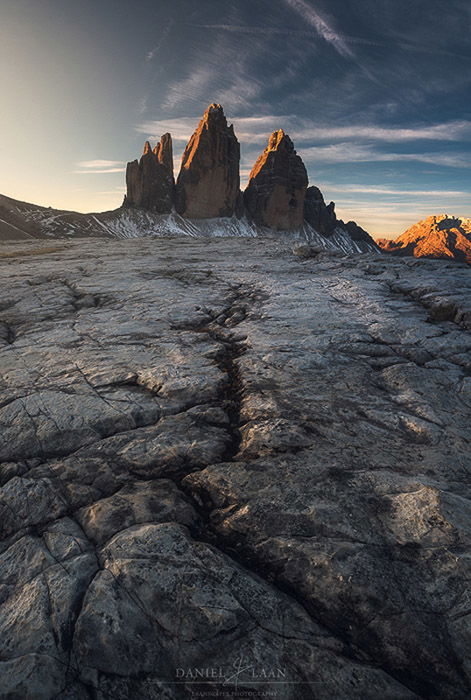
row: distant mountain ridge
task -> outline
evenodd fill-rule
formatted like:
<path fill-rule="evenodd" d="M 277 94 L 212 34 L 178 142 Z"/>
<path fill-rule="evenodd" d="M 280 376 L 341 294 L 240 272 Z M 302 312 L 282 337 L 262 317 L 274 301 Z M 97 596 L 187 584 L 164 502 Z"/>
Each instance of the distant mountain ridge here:
<path fill-rule="evenodd" d="M 339 223 L 329 237 L 324 236 L 306 222 L 298 231 L 278 232 L 258 227 L 244 218 L 233 217 L 205 219 L 185 219 L 175 212 L 168 214 L 159 214 L 141 209 L 123 207 L 107 212 L 84 214 L 71 211 L 59 210 L 24 202 L 0 195 L 0 242 L 4 240 L 59 239 L 70 239 L 82 237 L 135 238 L 150 236 L 233 237 L 250 237 L 277 236 L 283 239 L 308 242 L 327 250 L 337 250 L 349 254 L 372 252 L 379 252 L 376 244 L 354 239 L 347 229 Z"/>
<path fill-rule="evenodd" d="M 433 258 L 440 259 L 451 259 L 471 264 L 471 219 L 440 214 L 440 215 L 431 216 L 415 224 L 394 240 L 380 239 L 376 241 L 383 251 L 396 255 Z"/>
<path fill-rule="evenodd" d="M 173 235 L 206 236 L 261 236 L 274 235 L 313 243 L 325 249 L 338 249 L 346 253 L 378 252 L 379 248 L 369 234 L 354 222 L 345 223 L 336 217 L 334 202 L 326 205 L 320 189 L 309 185 L 307 171 L 289 136 L 281 128 L 272 134 L 251 171 L 248 184 L 243 193 L 240 188 L 240 147 L 233 126 L 228 124 L 221 104 L 210 104 L 185 148 L 176 182 L 173 170 L 172 134 L 165 133 L 154 148 L 146 140 L 141 158 L 128 163 L 126 171 L 126 194 L 122 207 L 110 212 L 83 214 L 43 207 L 0 196 L 0 239 L 45 238 L 88 236 L 131 237 Z"/>
<path fill-rule="evenodd" d="M 322 242 L 336 235 L 351 240 L 356 251 L 378 250 L 374 240 L 354 222 L 345 223 L 336 217 L 334 202 L 326 205 L 320 190 L 314 186 L 309 187 L 308 173 L 289 136 L 281 128 L 272 133 L 265 148 L 252 168 L 245 192 L 240 191 L 240 147 L 233 126 L 229 125 L 221 105 L 213 103 L 208 107 L 188 143 L 183 154 L 180 171 L 175 183 L 172 169 L 173 159 L 171 134 L 165 133 L 153 150 L 150 143 L 146 140 L 141 158 L 127 164 L 126 176 L 127 190 L 123 205 L 127 209 L 144 210 L 160 214 L 175 212 L 184 219 L 193 220 L 196 228 L 208 228 L 201 221 L 213 219 L 237 219 L 241 224 L 235 228 L 246 228 L 246 223 L 252 231 L 263 230 L 290 232 L 300 232 L 312 229 Z"/>

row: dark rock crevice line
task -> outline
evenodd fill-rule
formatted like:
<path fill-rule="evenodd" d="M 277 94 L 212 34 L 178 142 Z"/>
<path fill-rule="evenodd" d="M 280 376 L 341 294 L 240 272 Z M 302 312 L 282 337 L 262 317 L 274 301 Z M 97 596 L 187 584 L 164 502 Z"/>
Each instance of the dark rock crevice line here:
<path fill-rule="evenodd" d="M 238 542 L 233 542 L 220 534 L 214 526 L 211 514 L 213 506 L 210 500 L 203 499 L 185 482 L 185 478 L 194 471 L 194 467 L 182 467 L 178 475 L 162 474 L 163 478 L 172 480 L 186 496 L 200 518 L 193 527 L 188 527 L 194 541 L 209 544 L 252 575 L 263 580 L 282 595 L 287 597 L 306 612 L 308 616 L 342 642 L 342 649 L 339 655 L 358 664 L 380 669 L 411 691 L 416 692 L 406 678 L 399 678 L 379 663 L 365 650 L 356 646 L 334 626 L 327 624 L 323 616 L 315 611 L 294 588 L 277 577 L 272 567 L 264 565 Z M 241 441 L 240 424 L 240 413 L 243 391 L 243 380 L 238 361 L 246 349 L 245 344 L 233 330 L 251 313 L 251 308 L 255 302 L 259 303 L 267 297 L 263 291 L 251 289 L 247 291 L 237 287 L 222 312 L 214 312 L 209 309 L 209 314 L 213 319 L 210 324 L 205 325 L 186 323 L 178 328 L 206 334 L 220 346 L 220 351 L 214 360 L 226 377 L 224 390 L 217 402 L 229 417 L 228 429 L 230 441 L 217 463 L 227 463 L 236 461 Z M 144 615 L 148 617 L 145 603 L 125 588 L 122 589 L 138 607 Z M 105 570 L 102 560 L 94 576 Z M 88 689 L 93 692 L 99 689 L 87 684 Z M 73 681 L 82 682 L 77 674 Z M 121 583 L 114 577 L 118 586 L 122 588 Z M 81 601 L 86 598 L 88 587 Z M 152 616 L 150 620 L 155 624 L 156 620 Z M 228 320 L 230 330 L 225 326 Z M 97 557 L 99 547 L 96 546 Z M 290 640 L 289 634 L 285 639 Z"/>
<path fill-rule="evenodd" d="M 342 655 L 358 664 L 363 664 L 380 669 L 419 697 L 426 697 L 428 692 L 423 684 L 407 674 L 399 674 L 392 669 L 382 660 L 376 659 L 373 650 L 356 645 L 342 627 L 331 624 L 321 608 L 315 609 L 294 586 L 277 575 L 276 567 L 264 564 L 242 542 L 233 540 L 221 534 L 213 522 L 212 515 L 215 506 L 211 499 L 196 491 L 186 478 L 192 470 L 175 480 L 176 485 L 188 496 L 200 519 L 195 528 L 189 528 L 195 540 L 210 544 L 255 576 L 260 578 L 301 607 L 314 622 L 343 642 Z M 247 303 L 259 302 L 268 297 L 263 291 L 249 295 L 237 291 L 230 304 L 209 325 L 185 326 L 186 329 L 205 333 L 221 345 L 221 351 L 216 360 L 219 367 L 228 377 L 221 405 L 229 414 L 231 443 L 219 462 L 228 463 L 236 461 L 242 439 L 240 428 L 240 415 L 243 392 L 243 377 L 238 360 L 245 352 L 246 348 L 243 341 L 234 340 L 223 326 L 225 319 L 233 317 L 235 307 L 236 323 L 230 325 L 234 328 L 250 313 Z M 292 453 L 299 453 L 299 448 L 293 448 Z M 247 459 L 258 459 L 257 454 Z"/>

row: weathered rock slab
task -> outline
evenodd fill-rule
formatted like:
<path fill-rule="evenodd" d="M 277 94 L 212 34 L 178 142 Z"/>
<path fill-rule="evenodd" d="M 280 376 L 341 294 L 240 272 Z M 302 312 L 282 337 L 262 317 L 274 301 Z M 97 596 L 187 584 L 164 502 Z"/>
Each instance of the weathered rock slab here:
<path fill-rule="evenodd" d="M 78 239 L 58 253 L 37 241 L 6 246 L 0 265 L 6 291 L 1 305 L 0 390 L 0 696 L 8 698 L 153 698 L 184 699 L 199 691 L 244 697 L 269 692 L 285 700 L 469 698 L 471 683 L 471 601 L 469 597 L 471 534 L 470 441 L 471 394 L 470 269 L 457 263 L 380 257 L 296 256 L 282 240 L 140 240 L 104 243 Z"/>

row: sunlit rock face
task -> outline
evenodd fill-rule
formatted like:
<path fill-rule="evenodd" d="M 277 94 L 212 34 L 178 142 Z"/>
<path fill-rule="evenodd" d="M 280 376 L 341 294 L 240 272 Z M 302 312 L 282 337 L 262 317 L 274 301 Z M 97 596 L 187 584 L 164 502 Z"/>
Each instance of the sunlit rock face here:
<path fill-rule="evenodd" d="M 171 173 L 173 179 L 173 157 L 172 138 L 170 134 L 166 133 L 161 137 L 161 141 L 157 144 L 153 150 L 154 155 L 156 156 L 159 163 L 165 168 L 168 173 Z"/>
<path fill-rule="evenodd" d="M 307 173 L 302 160 L 297 154 L 290 138 L 281 129 L 271 134 L 267 147 L 257 160 L 251 172 L 248 185 L 244 193 L 244 201 L 247 212 L 258 225 L 267 227 L 277 230 L 292 230 L 302 226 L 304 219 L 304 203 L 308 181 Z"/>
<path fill-rule="evenodd" d="M 377 243 L 384 251 L 398 255 L 411 255 L 415 257 L 446 258 L 471 263 L 471 219 L 451 217 L 446 214 L 431 216 L 415 224 L 394 240 L 378 239 Z"/>
<path fill-rule="evenodd" d="M 320 189 L 315 186 L 311 186 L 307 189 L 304 206 L 304 217 L 307 222 L 322 235 L 329 236 L 333 234 L 337 225 L 337 218 L 335 212 L 335 205 L 333 201 L 328 205 L 325 204 L 324 198 Z"/>
<path fill-rule="evenodd" d="M 143 155 L 139 161 L 136 160 L 127 164 L 126 177 L 127 193 L 123 204 L 128 207 L 137 207 L 160 213 L 171 213 L 173 205 L 174 185 L 172 143 L 171 135 L 167 133 L 163 135 L 156 147 L 152 150 L 149 141 L 145 143 Z"/>
<path fill-rule="evenodd" d="M 176 197 L 176 210 L 184 217 L 197 219 L 204 218 L 231 217 L 236 211 L 240 188 L 239 164 L 240 160 L 240 147 L 232 126 L 228 124 L 222 107 L 218 104 L 212 104 L 208 108 L 184 151 L 180 172 L 177 180 Z"/>

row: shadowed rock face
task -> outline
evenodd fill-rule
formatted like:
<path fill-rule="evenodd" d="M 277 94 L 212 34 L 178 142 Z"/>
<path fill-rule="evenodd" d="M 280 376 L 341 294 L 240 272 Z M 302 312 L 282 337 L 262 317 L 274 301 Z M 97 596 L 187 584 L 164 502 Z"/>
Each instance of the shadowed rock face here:
<path fill-rule="evenodd" d="M 301 158 L 297 155 L 291 140 L 283 131 L 279 130 L 273 133 L 269 139 L 268 146 L 258 159 L 251 172 L 249 182 L 244 194 L 245 209 L 257 224 L 278 230 L 292 230 L 302 226 L 304 219 L 304 203 L 308 181 L 306 170 Z"/>
<path fill-rule="evenodd" d="M 145 143 L 143 154 L 140 161 L 136 160 L 127 164 L 126 177 L 127 192 L 123 206 L 132 207 L 138 207 L 159 213 L 171 213 L 173 205 L 174 187 L 172 143 L 171 135 L 167 133 L 163 135 L 157 146 L 152 150 L 149 141 Z"/>
<path fill-rule="evenodd" d="M 337 218 L 335 212 L 335 205 L 333 201 L 328 205 L 325 204 L 324 198 L 319 188 L 312 186 L 307 189 L 304 206 L 304 218 L 314 229 L 323 235 L 328 236 L 333 234 L 337 225 Z"/>
<path fill-rule="evenodd" d="M 471 263 L 471 219 L 451 217 L 444 215 L 431 216 L 415 224 L 394 240 L 382 239 L 377 240 L 378 244 L 385 252 L 407 256 L 452 259 L 459 261 Z"/>
<path fill-rule="evenodd" d="M 360 226 L 354 221 L 349 221 L 345 224 L 342 220 L 338 220 L 339 225 L 345 228 L 349 235 L 352 240 L 356 242 L 366 242 L 370 243 L 374 246 L 374 240 L 367 231 Z"/>
<path fill-rule="evenodd" d="M 341 230 L 345 231 L 353 242 L 359 244 L 362 249 L 365 245 L 370 249 L 374 248 L 375 242 L 373 238 L 361 227 L 353 221 L 344 222 L 343 220 L 337 219 L 334 201 L 326 205 L 322 194 L 319 188 L 312 186 L 307 189 L 304 207 L 304 220 L 323 236 L 329 238 L 333 236 L 335 232 Z"/>
<path fill-rule="evenodd" d="M 232 126 L 228 126 L 222 105 L 212 104 L 208 108 L 184 151 L 181 168 L 177 181 L 176 206 L 178 213 L 187 218 L 203 218 L 230 217 L 235 213 L 239 192 L 240 180 L 239 173 L 240 147 Z"/>

